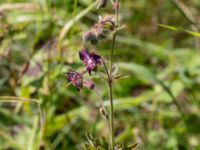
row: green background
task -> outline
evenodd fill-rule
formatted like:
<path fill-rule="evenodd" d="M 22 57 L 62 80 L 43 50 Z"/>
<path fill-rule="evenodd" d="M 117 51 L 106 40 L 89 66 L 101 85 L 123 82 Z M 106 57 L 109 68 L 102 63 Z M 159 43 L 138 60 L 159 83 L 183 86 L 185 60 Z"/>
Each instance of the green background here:
<path fill-rule="evenodd" d="M 90 7 L 94 1 L 88 0 L 0 0 L 0 149 L 35 150 L 39 149 L 54 150 L 71 150 L 75 149 L 88 140 L 86 136 L 89 132 L 95 137 L 108 136 L 107 125 L 100 115 L 98 109 L 99 104 L 97 96 L 92 90 L 84 89 L 79 92 L 72 86 L 65 87 L 68 83 L 64 74 L 69 68 L 80 70 L 84 67 L 77 55 L 82 46 L 81 40 L 83 33 L 89 30 L 98 18 L 98 15 L 105 16 L 113 13 L 111 5 L 103 9 L 99 10 Z M 200 25 L 200 0 L 195 0 L 121 0 L 120 15 L 119 14 L 120 23 L 124 28 L 118 32 L 114 61 L 119 73 L 128 76 L 114 81 L 114 121 L 116 142 L 122 141 L 126 144 L 139 143 L 139 149 L 143 150 L 200 150 L 200 47 L 200 35 L 199 31 Z M 102 55 L 108 61 L 111 47 L 111 37 L 97 44 L 97 53 Z M 100 79 L 97 74 L 93 78 L 101 94 L 106 106 L 108 106 L 108 88 L 104 81 Z M 63 54 L 62 60 L 60 56 L 61 50 Z"/>

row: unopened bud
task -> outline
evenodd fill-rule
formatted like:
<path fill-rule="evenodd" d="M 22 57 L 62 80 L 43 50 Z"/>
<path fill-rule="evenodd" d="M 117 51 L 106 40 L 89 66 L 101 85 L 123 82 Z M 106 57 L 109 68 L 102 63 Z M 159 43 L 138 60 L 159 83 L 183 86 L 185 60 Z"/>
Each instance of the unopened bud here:
<path fill-rule="evenodd" d="M 100 114 L 107 119 L 108 119 L 108 115 L 105 109 L 104 107 L 103 109 L 102 105 L 99 109 Z"/>
<path fill-rule="evenodd" d="M 119 2 L 117 2 L 113 4 L 113 9 L 118 10 L 119 8 Z"/>
<path fill-rule="evenodd" d="M 108 0 L 97 0 L 96 5 L 97 9 L 102 8 L 107 6 Z"/>
<path fill-rule="evenodd" d="M 82 39 L 85 41 L 90 41 L 92 39 L 93 35 L 93 33 L 89 31 L 84 34 Z"/>
<path fill-rule="evenodd" d="M 109 33 L 115 29 L 115 25 L 113 21 L 110 19 L 102 19 L 102 18 L 92 27 L 91 32 L 94 34 L 97 39 L 98 40 L 105 39 L 109 34 Z"/>
<path fill-rule="evenodd" d="M 90 44 L 96 45 L 98 42 L 98 38 L 94 35 L 93 35 L 90 41 L 92 43 Z"/>
<path fill-rule="evenodd" d="M 94 33 L 90 31 L 89 31 L 85 33 L 82 38 L 84 42 L 85 40 L 86 42 L 90 41 L 92 43 L 90 44 L 96 45 L 98 42 L 98 38 L 97 38 L 95 34 L 94 36 Z"/>
<path fill-rule="evenodd" d="M 115 29 L 115 23 L 111 20 L 106 20 L 102 23 L 105 23 L 103 25 L 105 30 L 106 29 L 112 31 Z"/>
<path fill-rule="evenodd" d="M 95 84 L 91 81 L 90 80 L 86 80 L 83 82 L 83 86 L 93 90 L 95 88 Z"/>

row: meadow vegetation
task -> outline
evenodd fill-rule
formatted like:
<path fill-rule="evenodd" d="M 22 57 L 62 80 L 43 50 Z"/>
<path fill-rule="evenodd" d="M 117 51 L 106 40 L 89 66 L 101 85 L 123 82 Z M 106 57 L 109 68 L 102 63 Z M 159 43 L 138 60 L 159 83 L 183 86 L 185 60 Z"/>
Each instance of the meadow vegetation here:
<path fill-rule="evenodd" d="M 83 144 L 105 144 L 109 143 L 108 125 L 99 110 L 99 99 L 94 91 L 86 88 L 79 90 L 68 83 L 65 73 L 72 68 L 81 71 L 83 67 L 83 63 L 78 54 L 82 47 L 82 35 L 91 28 L 100 16 L 113 15 L 113 10 L 110 4 L 106 7 L 99 10 L 96 9 L 94 0 L 0 0 L 0 150 L 72 150 L 80 148 Z M 115 142 L 124 145 L 137 145 L 137 149 L 146 150 L 200 150 L 200 144 L 200 28 L 200 0 L 121 0 L 119 15 L 119 20 L 121 27 L 117 32 L 113 62 L 114 74 L 122 75 L 120 79 L 113 81 L 114 131 Z M 104 106 L 107 110 L 110 105 L 107 85 L 97 73 L 91 76 L 87 73 L 86 78 L 92 77 L 101 94 Z M 95 46 L 99 55 L 104 57 L 106 64 L 109 60 L 112 43 L 112 35 L 105 40 L 102 40 Z M 85 43 L 87 47 L 91 43 Z M 97 137 L 105 137 L 100 139 Z"/>

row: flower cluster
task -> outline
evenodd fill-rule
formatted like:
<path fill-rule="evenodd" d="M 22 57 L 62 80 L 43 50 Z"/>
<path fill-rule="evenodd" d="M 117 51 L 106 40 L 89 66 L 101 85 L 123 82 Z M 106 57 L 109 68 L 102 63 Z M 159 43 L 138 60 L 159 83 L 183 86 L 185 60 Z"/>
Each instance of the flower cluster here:
<path fill-rule="evenodd" d="M 82 73 L 79 73 L 73 70 L 71 70 L 66 74 L 67 76 L 67 80 L 74 86 L 79 90 L 83 88 L 84 87 L 91 88 L 89 89 L 94 89 L 95 85 L 92 81 L 88 80 L 84 80 L 83 78 L 83 74 L 84 74 L 86 70 L 86 72 L 88 72 L 90 76 L 93 70 L 94 73 L 95 72 L 97 71 L 98 65 L 100 65 L 102 64 L 102 60 L 100 55 L 96 54 L 94 51 L 90 52 L 89 51 L 88 49 L 84 48 L 83 47 L 79 53 L 79 56 L 83 63 L 85 67 L 85 71 L 84 72 Z"/>
<path fill-rule="evenodd" d="M 97 0 L 96 5 L 97 9 L 106 7 L 108 3 L 108 0 Z"/>

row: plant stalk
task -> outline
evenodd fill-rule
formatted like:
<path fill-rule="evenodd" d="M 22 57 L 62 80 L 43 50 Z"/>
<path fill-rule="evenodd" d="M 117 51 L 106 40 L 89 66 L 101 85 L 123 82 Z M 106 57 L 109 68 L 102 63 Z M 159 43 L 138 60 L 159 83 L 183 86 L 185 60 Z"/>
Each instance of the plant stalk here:
<path fill-rule="evenodd" d="M 114 118 L 113 111 L 113 102 L 112 87 L 112 82 L 107 83 L 109 84 L 109 93 L 110 107 L 109 121 L 110 129 L 110 140 L 111 144 L 110 142 L 111 146 L 111 150 L 114 150 L 114 129 L 113 116 Z"/>
<path fill-rule="evenodd" d="M 113 61 L 114 50 L 116 37 L 116 33 L 113 34 L 112 47 L 110 55 L 110 61 L 109 72 L 108 79 L 109 93 L 110 109 L 109 119 L 110 131 L 110 138 L 111 150 L 114 150 L 114 125 L 113 120 L 114 116 L 113 111 L 114 107 L 113 109 L 113 79 L 112 75 Z"/>
<path fill-rule="evenodd" d="M 116 37 L 116 30 L 113 34 L 112 43 L 112 47 L 110 53 L 110 60 L 109 69 L 109 73 L 107 72 L 108 79 L 109 95 L 110 107 L 109 120 L 110 136 L 110 149 L 113 150 L 114 150 L 115 145 L 114 140 L 114 115 L 113 98 L 113 78 L 112 74 L 113 62 L 114 51 L 115 47 Z M 119 6 L 119 0 L 116 0 L 115 3 L 113 2 L 115 1 L 111 0 L 112 4 L 115 4 L 117 5 L 116 9 L 115 7 L 116 24 L 116 28 L 118 27 L 119 9 L 118 4 Z"/>

